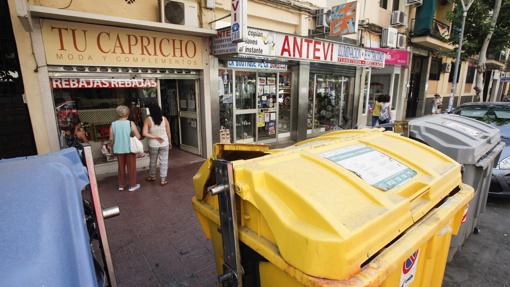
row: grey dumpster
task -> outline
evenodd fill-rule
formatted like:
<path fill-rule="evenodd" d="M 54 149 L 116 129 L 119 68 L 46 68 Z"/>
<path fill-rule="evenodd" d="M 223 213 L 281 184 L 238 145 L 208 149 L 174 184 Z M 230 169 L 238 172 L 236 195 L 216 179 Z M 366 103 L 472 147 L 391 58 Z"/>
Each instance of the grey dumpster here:
<path fill-rule="evenodd" d="M 475 188 L 475 196 L 468 209 L 465 220 L 457 236 L 452 239 L 448 260 L 449 262 L 472 232 L 477 230 L 478 217 L 485 209 L 491 177 L 492 168 L 497 164 L 501 152 L 505 145 L 501 141 L 499 129 L 476 120 L 456 115 L 441 114 L 428 116 L 411 120 L 409 124 L 410 137 L 420 141 L 444 153 L 463 165 L 463 182 Z"/>

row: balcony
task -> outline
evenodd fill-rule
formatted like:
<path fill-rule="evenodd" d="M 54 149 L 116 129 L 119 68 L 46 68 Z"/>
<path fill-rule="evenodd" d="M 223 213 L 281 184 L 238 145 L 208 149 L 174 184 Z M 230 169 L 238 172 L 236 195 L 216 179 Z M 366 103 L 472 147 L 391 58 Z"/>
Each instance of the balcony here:
<path fill-rule="evenodd" d="M 436 19 L 429 19 L 431 20 L 428 24 L 426 21 L 422 21 L 416 22 L 416 19 L 411 19 L 411 42 L 429 48 L 437 50 L 453 50 L 454 46 L 447 42 L 450 34 L 450 25 L 447 24 Z"/>

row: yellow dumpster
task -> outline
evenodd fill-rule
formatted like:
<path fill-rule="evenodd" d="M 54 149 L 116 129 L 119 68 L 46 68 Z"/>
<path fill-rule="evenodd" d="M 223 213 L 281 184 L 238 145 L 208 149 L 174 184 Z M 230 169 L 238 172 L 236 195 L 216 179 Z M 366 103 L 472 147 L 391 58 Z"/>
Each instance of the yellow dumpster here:
<path fill-rule="evenodd" d="M 473 188 L 462 184 L 460 165 L 448 157 L 425 145 L 393 133 L 376 131 L 348 131 L 324 136 L 295 147 L 271 153 L 265 145 L 217 145 L 213 157 L 206 161 L 194 178 L 195 196 L 191 200 L 206 237 L 212 240 L 219 280 L 225 286 L 308 286 L 441 286 L 451 237 L 459 229 L 465 208 L 473 196 Z"/>

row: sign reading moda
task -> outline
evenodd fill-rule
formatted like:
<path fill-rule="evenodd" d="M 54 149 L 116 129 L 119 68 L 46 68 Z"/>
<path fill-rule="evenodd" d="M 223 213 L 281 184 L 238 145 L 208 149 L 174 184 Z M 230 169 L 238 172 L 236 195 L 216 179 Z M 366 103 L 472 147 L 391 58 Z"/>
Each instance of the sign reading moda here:
<path fill-rule="evenodd" d="M 203 47 L 201 38 L 195 37 L 106 26 L 93 25 L 80 23 L 49 20 L 42 20 L 42 29 L 43 41 L 46 54 L 47 64 L 57 65 L 105 66 L 128 67 L 169 68 L 176 68 L 199 69 L 203 68 Z"/>
<path fill-rule="evenodd" d="M 358 66 L 380 68 L 384 68 L 385 58 L 386 53 L 377 51 L 320 39 L 315 39 L 252 28 L 248 28 L 247 37 L 243 43 L 230 43 L 231 35 L 230 28 L 218 30 L 217 35 L 213 41 L 213 51 L 214 55 L 221 55 L 234 54 L 258 56 L 264 58 L 279 58 L 286 59 L 303 60 L 315 62 L 323 62 L 333 64 L 351 65 Z"/>

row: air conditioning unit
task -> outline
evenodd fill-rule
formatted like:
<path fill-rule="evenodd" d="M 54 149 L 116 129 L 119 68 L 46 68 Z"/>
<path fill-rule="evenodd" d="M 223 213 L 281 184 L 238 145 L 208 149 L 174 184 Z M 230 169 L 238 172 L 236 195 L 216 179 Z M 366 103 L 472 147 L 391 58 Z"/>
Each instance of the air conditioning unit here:
<path fill-rule="evenodd" d="M 369 19 L 360 19 L 358 22 L 358 26 L 361 27 L 367 27 L 369 24 Z"/>
<path fill-rule="evenodd" d="M 331 10 L 324 8 L 322 9 L 318 9 L 317 12 L 315 19 L 316 21 L 316 28 L 325 28 L 329 27 L 330 22 L 331 18 Z"/>
<path fill-rule="evenodd" d="M 183 0 L 160 0 L 159 3 L 161 22 L 166 23 L 181 25 L 192 27 L 199 27 L 198 22 L 198 6 L 196 2 L 194 2 Z"/>
<path fill-rule="evenodd" d="M 381 47 L 386 48 L 396 48 L 397 44 L 398 33 L 397 29 L 393 28 L 386 28 L 382 30 L 381 45 Z"/>
<path fill-rule="evenodd" d="M 407 22 L 407 14 L 402 11 L 393 11 L 391 16 L 391 20 L 390 23 L 392 24 L 390 25 L 395 27 L 406 26 Z"/>
<path fill-rule="evenodd" d="M 441 71 L 444 73 L 450 73 L 451 71 L 452 64 L 450 63 L 443 63 L 441 66 Z"/>
<path fill-rule="evenodd" d="M 421 6 L 423 4 L 423 0 L 406 0 L 406 5 L 419 6 Z"/>
<path fill-rule="evenodd" d="M 401 49 L 405 49 L 406 47 L 406 43 L 407 39 L 405 34 L 398 34 L 397 39 L 397 48 Z"/>

